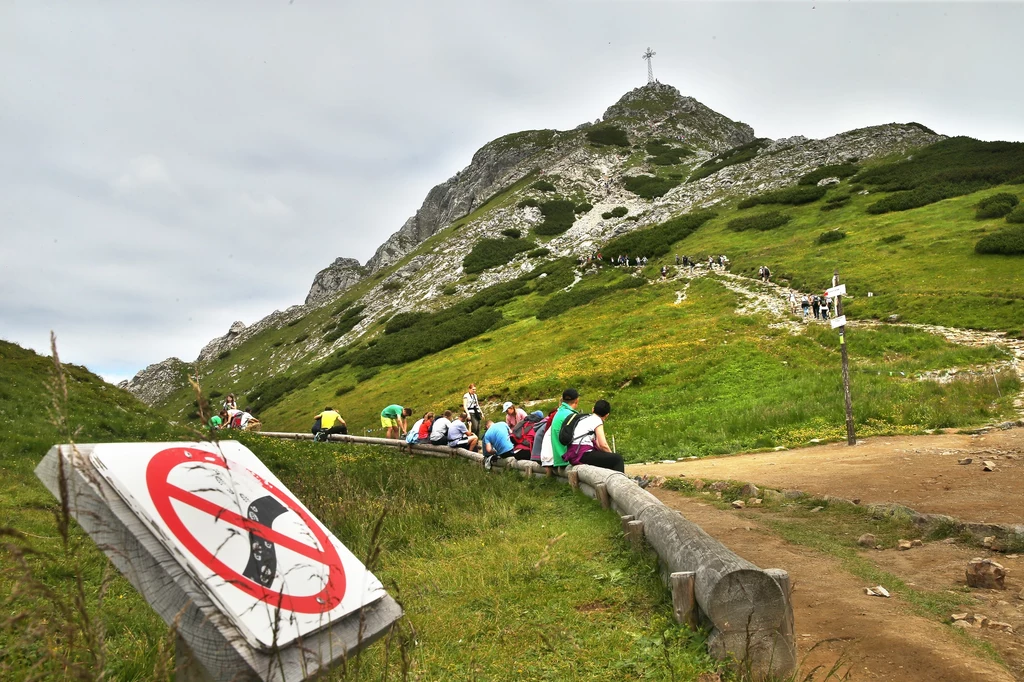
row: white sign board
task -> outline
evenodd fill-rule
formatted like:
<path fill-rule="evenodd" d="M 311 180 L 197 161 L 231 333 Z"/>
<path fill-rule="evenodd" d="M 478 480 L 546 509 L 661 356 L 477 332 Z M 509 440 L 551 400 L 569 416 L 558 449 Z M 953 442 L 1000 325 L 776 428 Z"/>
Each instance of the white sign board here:
<path fill-rule="evenodd" d="M 831 319 L 831 328 L 835 329 L 841 327 L 845 326 L 847 322 L 845 315 Z"/>
<path fill-rule="evenodd" d="M 327 626 L 350 613 L 385 596 L 383 586 L 344 545 L 311 514 L 252 452 L 234 440 L 215 443 L 133 443 L 96 445 L 90 457 L 92 464 L 233 622 L 252 647 L 263 650 L 280 647 Z"/>
<path fill-rule="evenodd" d="M 831 298 L 834 297 L 847 295 L 846 284 L 842 284 L 830 288 L 825 291 L 825 295 Z"/>

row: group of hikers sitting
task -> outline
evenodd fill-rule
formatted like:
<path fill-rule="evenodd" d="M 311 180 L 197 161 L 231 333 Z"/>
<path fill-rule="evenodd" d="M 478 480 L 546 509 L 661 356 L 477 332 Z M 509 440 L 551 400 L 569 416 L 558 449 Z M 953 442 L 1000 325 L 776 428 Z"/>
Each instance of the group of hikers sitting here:
<path fill-rule="evenodd" d="M 408 422 L 414 409 L 391 404 L 381 412 L 381 423 L 390 439 L 404 438 L 409 444 L 427 444 L 466 449 L 484 454 L 484 467 L 490 470 L 493 460 L 511 457 L 517 460 L 532 460 L 547 468 L 558 469 L 569 465 L 586 464 L 624 472 L 624 460 L 620 454 L 613 452 L 605 435 L 604 424 L 612 409 L 606 400 L 597 400 L 590 414 L 581 414 L 578 409 L 580 393 L 574 388 L 564 389 L 560 406 L 546 415 L 541 411 L 527 412 L 512 402 L 502 404 L 503 420 L 483 420 L 483 433 L 480 435 L 482 416 L 475 386 L 471 385 L 463 401 L 463 410 L 457 413 L 449 410 L 439 414 L 428 412 L 409 427 Z M 339 413 L 328 407 L 314 419 L 313 432 L 315 440 L 325 440 L 332 433 L 347 433 L 347 425 Z"/>
<path fill-rule="evenodd" d="M 234 394 L 228 394 L 219 413 L 212 416 L 209 421 L 209 425 L 211 429 L 236 429 L 245 430 L 251 426 L 250 422 L 259 423 L 250 412 L 238 408 L 236 399 Z"/>

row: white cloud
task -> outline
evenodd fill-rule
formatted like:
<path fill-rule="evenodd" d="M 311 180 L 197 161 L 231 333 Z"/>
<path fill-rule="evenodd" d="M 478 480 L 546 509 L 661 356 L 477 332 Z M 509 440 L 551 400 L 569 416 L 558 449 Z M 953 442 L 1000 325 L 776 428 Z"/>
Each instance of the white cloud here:
<path fill-rule="evenodd" d="M 243 192 L 240 196 L 240 201 L 243 207 L 252 215 L 258 218 L 284 218 L 291 217 L 294 212 L 291 207 L 272 194 L 268 194 L 256 197 L 247 192 Z"/>
<path fill-rule="evenodd" d="M 135 157 L 129 161 L 127 171 L 117 177 L 112 183 L 113 188 L 120 193 L 126 193 L 136 190 L 149 187 L 156 187 L 177 193 L 177 188 L 171 178 L 164 161 L 158 155 L 146 154 Z"/>

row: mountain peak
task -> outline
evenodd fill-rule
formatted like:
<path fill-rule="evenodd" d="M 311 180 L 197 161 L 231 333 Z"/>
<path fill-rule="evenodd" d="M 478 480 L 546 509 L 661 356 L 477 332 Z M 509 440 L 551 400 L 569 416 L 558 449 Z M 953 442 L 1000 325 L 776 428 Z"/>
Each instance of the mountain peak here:
<path fill-rule="evenodd" d="M 670 85 L 655 81 L 629 91 L 605 111 L 603 118 L 608 119 L 626 117 L 657 118 L 663 118 L 679 113 L 691 113 L 699 103 L 694 98 L 681 95 L 678 89 Z"/>

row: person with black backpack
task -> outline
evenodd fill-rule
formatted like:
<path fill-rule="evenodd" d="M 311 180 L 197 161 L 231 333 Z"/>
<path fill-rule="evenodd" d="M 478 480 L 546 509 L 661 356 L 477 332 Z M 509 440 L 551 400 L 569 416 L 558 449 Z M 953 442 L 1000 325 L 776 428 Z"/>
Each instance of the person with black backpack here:
<path fill-rule="evenodd" d="M 624 473 L 624 459 L 620 454 L 612 452 L 604 433 L 604 422 L 610 414 L 610 404 L 604 400 L 599 400 L 595 403 L 593 413 L 588 415 L 572 415 L 565 426 L 573 426 L 572 443 L 567 447 L 565 458 L 572 465 L 585 464 L 613 470 Z"/>

